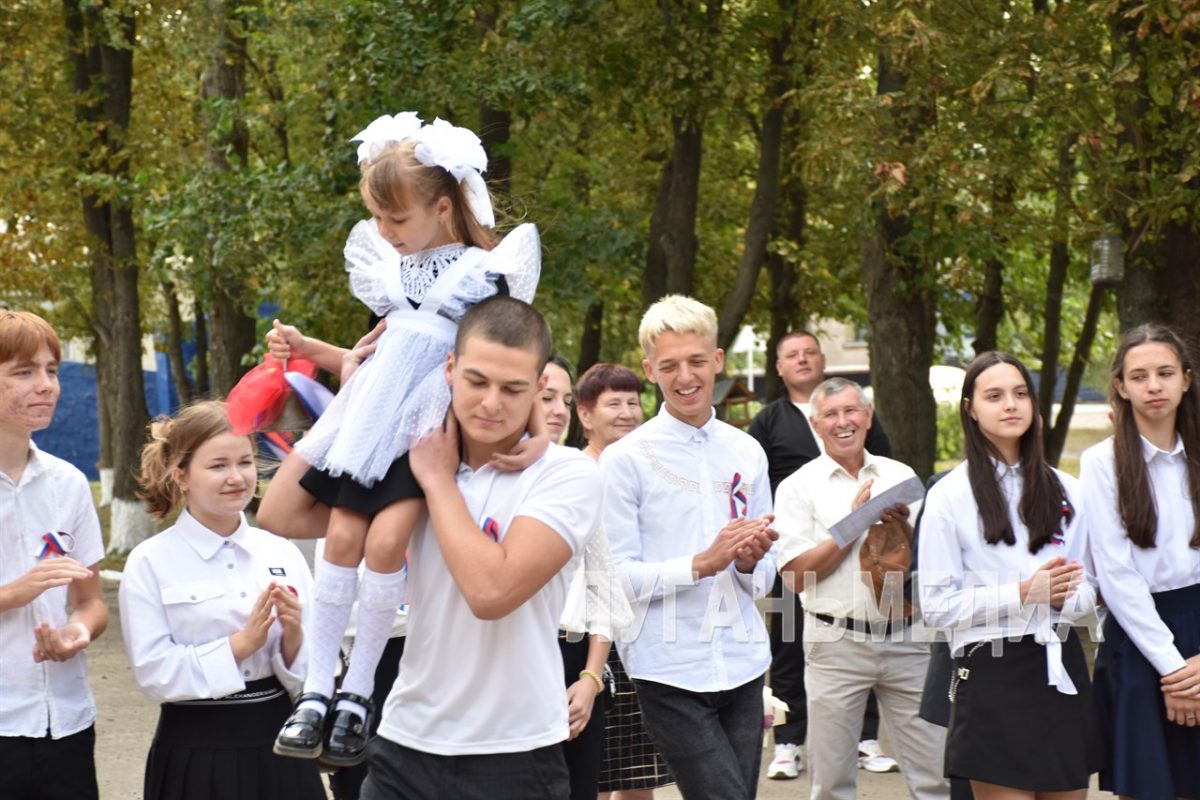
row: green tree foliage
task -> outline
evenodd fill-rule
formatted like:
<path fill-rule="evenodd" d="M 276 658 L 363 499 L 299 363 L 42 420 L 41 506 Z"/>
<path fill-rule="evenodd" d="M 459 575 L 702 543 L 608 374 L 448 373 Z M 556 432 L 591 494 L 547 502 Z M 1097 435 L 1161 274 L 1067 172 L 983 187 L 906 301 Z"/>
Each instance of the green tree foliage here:
<path fill-rule="evenodd" d="M 0 104 L 0 296 L 11 302 L 49 300 L 69 331 L 89 331 L 93 315 L 87 245 L 79 219 L 80 186 L 129 200 L 136 222 L 144 327 L 172 345 L 201 331 L 223 297 L 251 317 L 266 303 L 306 332 L 344 345 L 362 333 L 367 314 L 348 292 L 340 254 L 345 232 L 362 214 L 351 136 L 377 115 L 410 109 L 482 130 L 503 228 L 530 219 L 543 231 L 544 271 L 538 302 L 550 318 L 560 351 L 582 361 L 639 359 L 634 333 L 646 300 L 670 288 L 688 290 L 720 310 L 725 335 L 745 322 L 772 336 L 823 317 L 864 323 L 902 388 L 879 392 L 881 414 L 911 460 L 931 464 L 935 424 L 922 386 L 928 359 L 970 357 L 969 339 L 1015 351 L 1049 381 L 1111 343 L 1116 309 L 1124 326 L 1153 316 L 1196 329 L 1196 233 L 1198 64 L 1196 0 L 941 0 L 634 2 L 630 0 L 311 0 L 136 4 L 133 115 L 124 139 L 127 178 L 99 181 L 70 156 L 91 135 L 74 121 L 59 5 L 42 0 L 16 0 L 0 12 L 0 76 L 8 89 Z M 1087 285 L 1088 246 L 1106 228 L 1123 235 L 1130 269 L 1114 305 Z M 205 93 L 205 77 L 224 34 L 245 66 L 239 93 Z M 189 365 L 189 391 L 203 391 L 213 357 Z M 221 345 L 244 367 L 258 356 L 243 345 Z M 902 335 L 887 326 L 920 320 Z"/>

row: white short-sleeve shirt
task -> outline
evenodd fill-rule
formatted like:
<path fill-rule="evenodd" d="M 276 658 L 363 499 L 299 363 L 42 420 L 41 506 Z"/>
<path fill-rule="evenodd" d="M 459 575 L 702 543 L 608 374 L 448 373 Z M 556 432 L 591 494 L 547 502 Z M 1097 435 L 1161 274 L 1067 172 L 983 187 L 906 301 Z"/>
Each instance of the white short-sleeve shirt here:
<path fill-rule="evenodd" d="M 27 605 L 0 613 L 0 736 L 46 737 L 60 738 L 82 731 L 95 721 L 95 705 L 87 679 L 87 658 L 83 651 L 67 661 L 34 663 L 34 628 L 45 621 L 58 628 L 68 622 L 68 586 L 49 588 Z M 31 443 L 30 458 L 18 484 L 0 472 L 0 586 L 17 580 L 37 564 L 46 545 L 44 535 L 53 531 L 74 559 L 89 567 L 103 559 L 104 551 L 99 523 L 85 475 L 69 463 L 39 450 Z"/>
<path fill-rule="evenodd" d="M 543 457 L 522 472 L 501 473 L 486 465 L 475 472 L 461 464 L 455 481 L 481 533 L 501 542 L 517 517 L 530 517 L 550 527 L 566 541 L 574 555 L 569 563 L 526 602 L 498 621 L 476 618 L 449 571 L 428 518 L 414 533 L 410 546 L 409 609 L 406 647 L 399 675 L 385 704 L 378 734 L 405 747 L 440 756 L 525 752 L 566 740 L 569 732 L 566 695 L 557 632 L 571 577 L 582 557 L 584 542 L 597 526 L 601 484 L 595 463 L 581 452 L 552 444 Z"/>
<path fill-rule="evenodd" d="M 864 463 L 857 477 L 851 475 L 827 454 L 823 454 L 802 467 L 779 484 L 775 497 L 775 528 L 781 536 L 776 544 L 778 564 L 785 565 L 802 553 L 832 538 L 828 529 L 852 512 L 852 501 L 864 482 L 873 480 L 873 497 L 914 476 L 913 470 L 903 463 L 864 451 Z M 881 622 L 887 618 L 875 604 L 872 591 L 860 576 L 860 551 L 867 532 L 865 528 L 847 556 L 825 577 L 801 594 L 805 611 L 843 618 L 849 617 L 867 622 Z M 910 520 L 916 519 L 920 502 L 910 505 Z"/>

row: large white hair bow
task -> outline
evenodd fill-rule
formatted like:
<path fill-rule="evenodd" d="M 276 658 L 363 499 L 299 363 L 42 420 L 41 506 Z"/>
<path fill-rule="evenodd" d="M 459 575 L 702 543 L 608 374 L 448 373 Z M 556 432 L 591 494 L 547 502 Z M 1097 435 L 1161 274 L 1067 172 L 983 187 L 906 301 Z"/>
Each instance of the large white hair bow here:
<path fill-rule="evenodd" d="M 425 166 L 439 166 L 446 170 L 462 185 L 468 205 L 477 221 L 485 227 L 495 227 L 494 214 L 487 188 L 482 176 L 487 167 L 487 155 L 477 135 L 468 129 L 455 126 L 437 117 L 433 122 L 422 127 L 413 137 L 417 143 L 414 149 L 415 157 Z"/>
<path fill-rule="evenodd" d="M 385 115 L 378 117 L 349 141 L 361 141 L 357 150 L 358 164 L 362 165 L 379 157 L 387 146 L 415 138 L 423 123 L 416 112 L 402 112 L 393 116 Z"/>

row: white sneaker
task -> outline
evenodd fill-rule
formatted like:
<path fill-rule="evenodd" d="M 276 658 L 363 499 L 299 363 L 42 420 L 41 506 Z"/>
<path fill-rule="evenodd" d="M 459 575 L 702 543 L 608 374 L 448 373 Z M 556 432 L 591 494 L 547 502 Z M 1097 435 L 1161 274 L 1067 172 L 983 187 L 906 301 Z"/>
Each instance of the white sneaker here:
<path fill-rule="evenodd" d="M 767 778 L 777 780 L 785 780 L 797 778 L 800 772 L 804 770 L 804 765 L 801 746 L 793 744 L 776 744 L 773 759 L 767 769 Z"/>
<path fill-rule="evenodd" d="M 892 758 L 884 754 L 877 740 L 861 740 L 859 746 L 858 767 L 874 773 L 899 772 L 899 764 Z"/>

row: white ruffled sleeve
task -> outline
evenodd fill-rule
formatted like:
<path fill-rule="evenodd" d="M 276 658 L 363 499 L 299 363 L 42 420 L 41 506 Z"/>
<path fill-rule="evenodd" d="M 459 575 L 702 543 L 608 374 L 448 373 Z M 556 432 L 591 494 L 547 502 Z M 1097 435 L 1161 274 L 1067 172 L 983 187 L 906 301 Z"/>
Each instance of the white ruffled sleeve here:
<path fill-rule="evenodd" d="M 375 223 L 371 220 L 363 220 L 356 224 L 349 234 L 344 249 L 345 267 L 349 275 L 352 294 L 379 316 L 384 316 L 405 298 L 400 279 L 400 254 L 379 235 Z"/>
<path fill-rule="evenodd" d="M 587 541 L 583 566 L 586 582 L 586 626 L 589 634 L 602 636 L 614 642 L 616 635 L 632 623 L 634 615 L 618 574 L 614 567 L 607 537 L 601 525 Z"/>
<path fill-rule="evenodd" d="M 536 226 L 531 223 L 525 223 L 512 230 L 494 249 L 488 252 L 483 261 L 482 266 L 488 273 L 504 275 L 511 296 L 529 303 L 533 301 L 540 275 L 541 255 L 540 239 Z"/>

